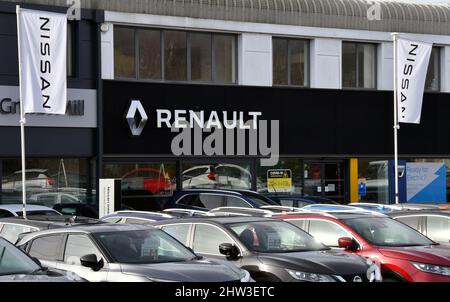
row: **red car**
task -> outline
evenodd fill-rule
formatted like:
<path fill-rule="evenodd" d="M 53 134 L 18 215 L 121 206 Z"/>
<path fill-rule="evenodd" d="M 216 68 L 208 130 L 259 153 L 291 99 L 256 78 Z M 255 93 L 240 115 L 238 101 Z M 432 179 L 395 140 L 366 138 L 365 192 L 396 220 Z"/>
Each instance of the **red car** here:
<path fill-rule="evenodd" d="M 381 269 L 381 273 L 384 281 L 433 282 L 450 282 L 450 248 L 436 243 L 410 227 L 383 215 L 347 213 L 307 213 L 303 214 L 288 214 L 275 217 L 289 222 L 303 229 L 315 237 L 319 241 L 333 248 L 341 248 L 374 261 Z"/>
<path fill-rule="evenodd" d="M 157 169 L 147 168 L 140 168 L 132 171 L 128 173 L 122 177 L 122 190 L 145 190 L 154 195 L 165 194 L 172 190 L 172 183 L 170 179 L 167 174 L 162 171 Z"/>

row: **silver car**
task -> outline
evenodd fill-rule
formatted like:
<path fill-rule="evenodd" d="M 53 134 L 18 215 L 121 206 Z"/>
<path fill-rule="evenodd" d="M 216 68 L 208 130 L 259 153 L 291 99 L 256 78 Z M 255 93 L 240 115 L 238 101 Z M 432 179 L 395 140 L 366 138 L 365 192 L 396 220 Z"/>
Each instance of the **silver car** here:
<path fill-rule="evenodd" d="M 24 236 L 17 244 L 20 248 L 41 261 L 44 266 L 73 272 L 89 281 L 132 282 L 153 281 L 206 282 L 252 281 L 248 272 L 224 261 L 203 259 L 169 235 L 162 231 L 149 226 L 105 223 L 98 225 L 88 225 L 37 232 Z"/>

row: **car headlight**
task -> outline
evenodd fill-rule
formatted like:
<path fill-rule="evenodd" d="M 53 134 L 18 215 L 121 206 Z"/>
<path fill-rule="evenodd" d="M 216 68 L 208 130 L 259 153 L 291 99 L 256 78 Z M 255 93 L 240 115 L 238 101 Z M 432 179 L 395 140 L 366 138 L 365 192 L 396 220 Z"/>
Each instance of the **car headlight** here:
<path fill-rule="evenodd" d="M 249 274 L 249 272 L 245 270 L 241 270 L 242 272 L 241 278 L 240 281 L 243 282 L 251 282 L 250 272 Z"/>
<path fill-rule="evenodd" d="M 419 263 L 415 262 L 411 262 L 412 265 L 417 269 L 423 272 L 430 273 L 447 276 L 450 276 L 450 267 L 434 265 L 432 264 Z"/>
<path fill-rule="evenodd" d="M 308 282 L 337 282 L 337 280 L 330 275 L 321 274 L 304 272 L 299 271 L 287 270 L 288 273 L 295 279 Z M 339 280 L 343 278 L 338 278 Z"/>

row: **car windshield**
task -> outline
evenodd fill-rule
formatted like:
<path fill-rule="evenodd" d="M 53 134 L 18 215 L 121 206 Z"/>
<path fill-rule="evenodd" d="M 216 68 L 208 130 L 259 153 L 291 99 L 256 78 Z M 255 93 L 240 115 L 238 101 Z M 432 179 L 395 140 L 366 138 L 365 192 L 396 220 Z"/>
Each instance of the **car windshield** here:
<path fill-rule="evenodd" d="M 272 200 L 266 197 L 262 196 L 258 196 L 251 194 L 249 194 L 245 195 L 249 198 L 254 202 L 261 207 L 262 206 L 278 206 L 279 204 Z"/>
<path fill-rule="evenodd" d="M 234 232 L 248 249 L 255 252 L 270 253 L 280 253 L 299 252 L 310 251 L 327 250 L 328 248 L 315 240 L 312 236 L 302 230 L 291 224 L 283 221 L 265 221 L 261 222 L 248 222 L 228 224 L 227 227 Z"/>
<path fill-rule="evenodd" d="M 27 211 L 27 216 L 60 216 L 60 214 L 58 212 L 49 210 L 36 210 L 34 211 Z M 23 216 L 23 211 L 20 211 L 16 212 L 16 214 L 21 217 Z"/>
<path fill-rule="evenodd" d="M 356 231 L 359 235 L 372 244 L 379 246 L 406 247 L 407 246 L 425 246 L 433 244 L 433 241 L 406 225 L 390 218 L 382 217 L 367 217 L 363 218 L 354 218 L 345 220 L 345 223 Z"/>
<path fill-rule="evenodd" d="M 40 266 L 36 263 L 30 258 L 4 239 L 0 238 L 0 276 L 9 275 L 30 274 L 40 269 Z"/>
<path fill-rule="evenodd" d="M 160 230 L 156 229 L 151 229 L 147 230 L 119 231 L 93 234 L 94 236 L 113 258 L 114 262 L 122 263 L 135 264 L 168 263 L 166 262 L 182 262 L 194 259 L 197 256 L 172 237 Z"/>

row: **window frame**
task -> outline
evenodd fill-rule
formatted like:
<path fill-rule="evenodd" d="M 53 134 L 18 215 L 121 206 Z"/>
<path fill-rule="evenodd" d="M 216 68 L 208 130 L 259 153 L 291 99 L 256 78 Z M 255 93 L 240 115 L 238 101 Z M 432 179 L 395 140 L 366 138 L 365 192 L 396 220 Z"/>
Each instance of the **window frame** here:
<path fill-rule="evenodd" d="M 311 39 L 301 38 L 284 37 L 278 36 L 273 36 L 272 39 L 272 86 L 277 87 L 292 87 L 305 88 L 309 88 L 311 84 L 310 77 L 311 76 L 310 49 Z M 287 76 L 288 84 L 275 84 L 273 80 L 274 76 L 274 70 L 273 66 L 274 62 L 273 58 L 274 56 L 273 47 L 273 43 L 275 39 L 282 40 L 287 40 Z M 305 48 L 305 84 L 303 85 L 292 84 L 291 67 L 291 53 L 292 47 L 291 41 L 300 41 L 304 42 Z"/>
<path fill-rule="evenodd" d="M 369 91 L 378 90 L 379 83 L 378 82 L 378 65 L 379 43 L 375 42 L 358 41 L 346 40 L 342 40 L 341 45 L 341 90 L 365 90 Z M 358 45 L 365 45 L 363 44 L 373 45 L 374 49 L 374 75 L 373 73 L 374 81 L 374 87 L 372 88 L 359 87 L 358 78 L 359 80 L 359 65 L 357 53 L 358 53 Z M 344 71 L 343 51 L 344 43 L 348 43 L 355 44 L 355 54 L 356 54 L 354 58 L 355 62 L 355 69 L 356 67 L 355 73 L 356 87 L 352 87 L 344 86 L 344 74 L 343 69 Z"/>
<path fill-rule="evenodd" d="M 441 66 L 442 60 L 442 50 L 443 46 L 442 45 L 438 45 L 434 46 L 433 44 L 432 48 L 432 52 L 435 48 L 437 51 L 438 64 L 437 69 L 438 80 L 437 82 L 438 86 L 436 90 L 427 89 L 426 85 L 427 77 L 425 79 L 425 83 L 424 92 L 427 93 L 441 93 L 442 91 L 442 73 L 443 69 Z M 427 69 L 427 74 L 430 67 L 430 64 L 432 64 L 431 58 L 431 54 L 430 57 L 429 65 Z"/>

